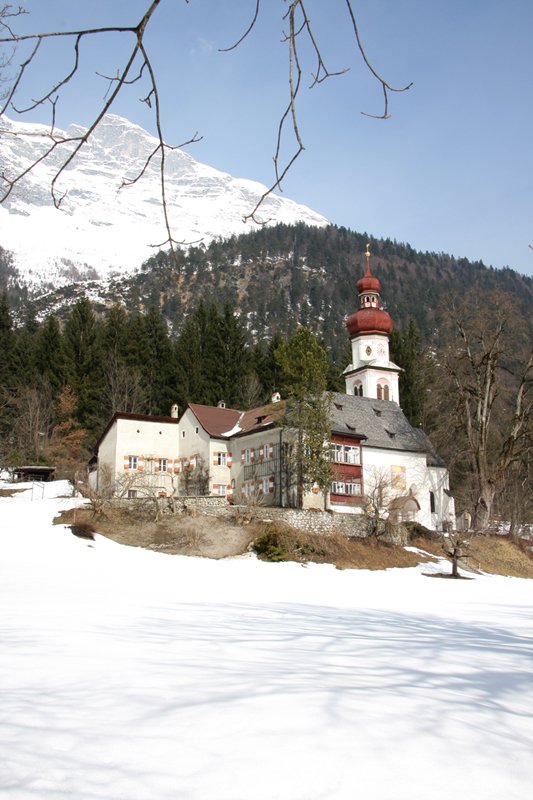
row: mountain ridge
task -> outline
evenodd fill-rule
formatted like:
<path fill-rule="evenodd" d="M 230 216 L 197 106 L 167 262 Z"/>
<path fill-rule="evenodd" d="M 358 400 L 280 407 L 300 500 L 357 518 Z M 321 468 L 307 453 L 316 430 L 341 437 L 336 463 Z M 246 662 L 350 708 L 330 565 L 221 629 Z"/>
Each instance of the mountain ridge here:
<path fill-rule="evenodd" d="M 114 273 L 130 273 L 155 251 L 152 245 L 166 241 L 168 235 L 164 227 L 158 157 L 152 158 L 139 182 L 119 190 L 124 180 L 132 180 L 141 172 L 158 141 L 141 127 L 116 115 L 107 115 L 81 150 L 71 167 L 63 173 L 58 184 L 58 194 L 66 193 L 59 210 L 54 207 L 50 194 L 51 181 L 59 165 L 59 151 L 72 145 L 60 145 L 47 159 L 32 170 L 0 207 L 0 245 L 14 254 L 15 264 L 26 283 L 36 286 L 47 284 L 59 285 L 78 280 L 110 277 Z M 243 217 L 251 211 L 267 188 L 255 181 L 233 176 L 197 161 L 189 154 L 177 149 L 166 153 L 167 205 L 174 239 L 185 242 L 206 242 L 258 227 L 252 223 L 243 223 Z M 40 157 L 50 142 L 49 129 L 46 125 L 14 122 L 3 117 L 4 132 L 0 139 L 0 160 L 4 165 L 7 178 L 11 179 Z M 323 216 L 286 198 L 271 194 L 264 202 L 261 214 L 272 224 L 301 222 L 322 226 L 328 222 Z M 72 124 L 66 131 L 54 131 L 57 138 L 77 135 L 85 129 Z"/>

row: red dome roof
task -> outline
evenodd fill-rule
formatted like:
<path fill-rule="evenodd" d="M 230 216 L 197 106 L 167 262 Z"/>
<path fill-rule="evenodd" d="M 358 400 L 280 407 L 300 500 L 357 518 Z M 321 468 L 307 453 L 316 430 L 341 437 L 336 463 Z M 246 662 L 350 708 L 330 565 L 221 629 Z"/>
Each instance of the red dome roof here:
<path fill-rule="evenodd" d="M 376 308 L 364 308 L 357 311 L 348 316 L 346 323 L 347 330 L 352 338 L 360 334 L 367 333 L 375 333 L 390 334 L 393 329 L 393 323 L 391 317 L 386 311 Z"/>
<path fill-rule="evenodd" d="M 378 278 L 376 278 L 368 269 L 366 273 L 362 278 L 360 278 L 356 284 L 358 293 L 360 294 L 364 292 L 373 292 L 380 293 L 381 288 L 381 284 Z"/>

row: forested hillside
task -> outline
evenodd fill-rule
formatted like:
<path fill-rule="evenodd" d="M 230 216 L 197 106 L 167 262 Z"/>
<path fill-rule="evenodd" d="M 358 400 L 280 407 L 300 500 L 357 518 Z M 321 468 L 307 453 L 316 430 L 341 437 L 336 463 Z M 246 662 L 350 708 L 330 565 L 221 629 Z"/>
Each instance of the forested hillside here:
<path fill-rule="evenodd" d="M 279 331 L 284 335 L 294 330 L 297 324 L 307 325 L 324 339 L 336 359 L 341 357 L 345 341 L 344 316 L 356 308 L 357 296 L 355 285 L 364 268 L 363 253 L 368 240 L 371 244 L 373 272 L 382 280 L 384 301 L 398 329 L 405 328 L 410 317 L 414 319 L 425 342 L 435 335 L 447 297 L 461 295 L 473 287 L 480 293 L 500 288 L 512 297 L 519 316 L 530 317 L 533 313 L 533 280 L 508 269 L 496 270 L 478 262 L 452 258 L 445 254 L 417 252 L 407 245 L 387 240 L 380 240 L 333 226 L 325 228 L 279 225 L 203 246 L 192 246 L 187 252 L 179 250 L 175 259 L 162 251 L 146 261 L 135 275 L 113 281 L 108 285 L 72 286 L 33 300 L 37 313 L 44 314 L 52 310 L 62 317 L 74 301 L 90 291 L 98 312 L 118 301 L 131 311 L 141 311 L 154 306 L 161 311 L 175 333 L 179 332 L 185 318 L 201 300 L 214 300 L 221 306 L 227 302 L 246 322 L 246 327 L 256 342 Z"/>

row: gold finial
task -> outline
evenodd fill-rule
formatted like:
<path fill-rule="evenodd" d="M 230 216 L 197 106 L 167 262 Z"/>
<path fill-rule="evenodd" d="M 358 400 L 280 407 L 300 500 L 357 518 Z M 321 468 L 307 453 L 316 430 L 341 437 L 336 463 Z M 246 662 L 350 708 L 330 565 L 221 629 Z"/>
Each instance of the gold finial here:
<path fill-rule="evenodd" d="M 365 256 L 368 258 L 370 258 L 371 253 L 370 252 L 370 244 L 368 243 L 367 242 Z"/>

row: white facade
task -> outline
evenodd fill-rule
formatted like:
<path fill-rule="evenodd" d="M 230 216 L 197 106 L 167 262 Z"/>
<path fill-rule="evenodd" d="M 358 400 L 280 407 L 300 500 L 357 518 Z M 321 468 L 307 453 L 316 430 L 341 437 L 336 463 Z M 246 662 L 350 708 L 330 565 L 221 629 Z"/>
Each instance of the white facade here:
<path fill-rule="evenodd" d="M 208 491 L 209 495 L 233 497 L 232 475 L 232 457 L 231 442 L 221 438 L 214 438 L 209 435 L 202 426 L 192 410 L 188 408 L 181 417 L 179 427 L 180 454 L 184 463 L 197 470 L 205 470 L 208 477 Z"/>
<path fill-rule="evenodd" d="M 382 448 L 366 447 L 364 451 L 363 478 L 364 493 L 369 497 L 381 489 L 383 499 L 382 506 L 386 517 L 386 508 L 391 502 L 400 498 L 413 498 L 419 507 L 413 519 L 430 529 L 441 529 L 447 525 L 452 525 L 455 517 L 454 501 L 447 492 L 449 488 L 447 468 L 427 465 L 427 457 L 425 453 L 409 453 L 405 451 L 389 450 Z"/>
<path fill-rule="evenodd" d="M 388 335 L 374 333 L 355 337 L 351 340 L 352 354 L 352 363 L 344 370 L 347 394 L 390 400 L 399 404 L 399 393 L 398 376 L 400 369 L 397 365 L 390 361 Z"/>
<path fill-rule="evenodd" d="M 179 470 L 179 454 L 178 423 L 177 419 L 125 415 L 116 415 L 99 443 L 97 469 L 91 474 L 90 485 L 94 490 L 104 492 L 112 489 L 119 497 L 139 497 L 156 494 L 167 495 L 173 492 Z"/>

